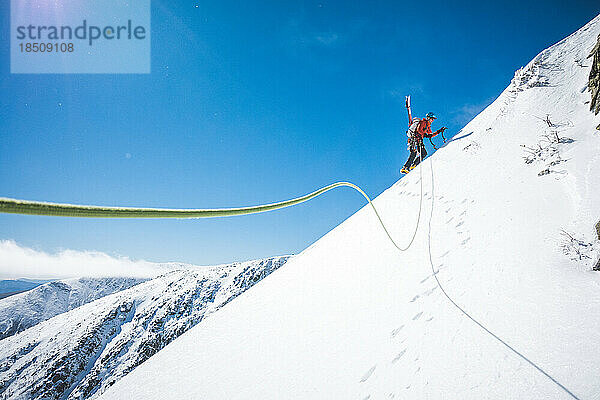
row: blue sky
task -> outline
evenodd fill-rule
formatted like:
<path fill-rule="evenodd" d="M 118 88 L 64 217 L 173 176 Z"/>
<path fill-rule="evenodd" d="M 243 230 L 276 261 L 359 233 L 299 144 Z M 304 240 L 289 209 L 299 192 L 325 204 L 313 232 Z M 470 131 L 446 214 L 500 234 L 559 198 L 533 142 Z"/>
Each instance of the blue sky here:
<path fill-rule="evenodd" d="M 0 196 L 36 200 L 103 205 L 192 208 L 233 207 L 283 200 L 339 180 L 350 180 L 375 196 L 397 181 L 399 169 L 406 159 L 404 94 L 412 94 L 415 115 L 433 111 L 440 117 L 433 127 L 449 126 L 449 137 L 506 88 L 515 71 L 540 51 L 568 35 L 600 13 L 598 1 L 557 1 L 451 2 L 444 1 L 414 2 L 329 2 L 213 2 L 152 0 L 152 73 L 147 75 L 10 75 L 9 3 L 0 3 L 0 92 Z M 102 220 L 0 215 L 0 239 L 11 239 L 24 246 L 51 253 L 61 249 L 92 250 L 139 259 L 209 264 L 299 252 L 363 206 L 363 198 L 349 189 L 342 189 L 294 208 L 260 215 L 210 220 Z"/>

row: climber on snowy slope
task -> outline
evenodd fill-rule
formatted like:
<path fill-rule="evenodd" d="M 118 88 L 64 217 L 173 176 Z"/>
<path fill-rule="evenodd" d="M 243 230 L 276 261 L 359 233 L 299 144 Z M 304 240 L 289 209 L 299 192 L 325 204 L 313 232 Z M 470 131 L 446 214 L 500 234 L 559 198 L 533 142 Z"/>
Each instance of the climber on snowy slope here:
<path fill-rule="evenodd" d="M 406 101 L 406 106 L 408 111 L 409 121 L 409 128 L 407 132 L 408 140 L 408 148 L 410 152 L 409 157 L 400 172 L 405 174 L 416 167 L 427 154 L 423 140 L 425 137 L 430 139 L 441 133 L 443 138 L 443 133 L 447 128 L 443 127 L 434 132 L 431 129 L 431 123 L 437 118 L 434 114 L 430 112 L 426 114 L 426 117 L 422 119 L 416 118 L 412 118 L 410 106 L 410 96 L 407 96 Z"/>

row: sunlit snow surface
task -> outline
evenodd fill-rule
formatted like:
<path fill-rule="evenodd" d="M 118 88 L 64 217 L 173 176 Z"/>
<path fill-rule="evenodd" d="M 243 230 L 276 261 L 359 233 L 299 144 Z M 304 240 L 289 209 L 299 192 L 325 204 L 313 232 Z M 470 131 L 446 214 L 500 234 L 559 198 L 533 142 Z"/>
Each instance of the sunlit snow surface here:
<path fill-rule="evenodd" d="M 600 276 L 591 270 L 593 260 L 575 257 L 564 248 L 564 230 L 591 247 L 590 257 L 599 257 L 594 225 L 600 217 L 600 134 L 595 129 L 600 119 L 588 111 L 586 84 L 590 63 L 586 58 L 600 32 L 600 16 L 579 31 L 539 55 L 519 73 L 497 100 L 456 135 L 456 139 L 378 197 L 375 203 L 399 244 L 408 239 L 417 221 L 420 173 L 424 180 L 424 212 L 413 247 L 401 254 L 389 242 L 370 209 L 365 207 L 258 285 L 179 338 L 108 390 L 101 399 L 408 399 L 552 399 L 569 398 L 565 392 L 462 315 L 441 293 L 430 273 L 427 239 L 430 232 L 432 258 L 440 280 L 455 301 L 582 399 L 600 399 Z M 526 164 L 529 154 L 523 145 L 533 148 L 556 129 L 562 142 Z M 547 113 L 556 128 L 550 128 L 543 120 Z"/>

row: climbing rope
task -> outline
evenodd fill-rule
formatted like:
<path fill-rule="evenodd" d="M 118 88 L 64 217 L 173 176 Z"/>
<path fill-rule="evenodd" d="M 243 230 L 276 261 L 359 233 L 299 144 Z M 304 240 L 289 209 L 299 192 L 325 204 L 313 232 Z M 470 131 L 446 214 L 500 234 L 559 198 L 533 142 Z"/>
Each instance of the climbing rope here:
<path fill-rule="evenodd" d="M 429 261 L 432 273 L 436 281 L 438 286 L 444 295 L 454 307 L 456 307 L 461 313 L 498 341 L 549 379 L 574 399 L 579 400 L 579 398 L 554 378 L 535 363 L 528 358 L 491 331 L 480 322 L 473 317 L 452 299 L 445 290 L 437 276 L 432 259 L 431 244 L 431 223 L 433 216 L 435 198 L 434 187 L 434 175 L 432 159 L 430 157 L 431 183 L 431 210 L 428 227 L 428 245 Z"/>
<path fill-rule="evenodd" d="M 252 214 L 275 210 L 296 205 L 310 200 L 335 188 L 344 186 L 349 187 L 359 192 L 369 203 L 388 238 L 398 250 L 405 251 L 411 246 L 415 238 L 421 216 L 423 194 L 422 171 L 419 167 L 420 172 L 421 192 L 417 222 L 415 229 L 407 246 L 403 247 L 399 246 L 390 234 L 377 210 L 368 195 L 358 186 L 349 182 L 337 182 L 324 187 L 306 195 L 285 201 L 256 206 L 236 208 L 208 209 L 175 209 L 151 208 L 110 207 L 83 205 L 64 204 L 22 200 L 7 198 L 0 198 L 0 212 L 5 213 L 46 216 L 105 218 L 210 218 Z"/>
<path fill-rule="evenodd" d="M 422 163 L 423 159 L 422 158 L 422 153 L 419 149 L 419 163 L 418 167 L 419 171 L 420 193 L 420 197 L 418 213 L 417 220 L 411 239 L 408 244 L 405 248 L 400 248 L 394 243 L 395 246 L 401 251 L 406 251 L 411 246 L 414 241 L 416 237 L 417 232 L 421 217 L 422 206 L 423 200 L 423 184 Z"/>

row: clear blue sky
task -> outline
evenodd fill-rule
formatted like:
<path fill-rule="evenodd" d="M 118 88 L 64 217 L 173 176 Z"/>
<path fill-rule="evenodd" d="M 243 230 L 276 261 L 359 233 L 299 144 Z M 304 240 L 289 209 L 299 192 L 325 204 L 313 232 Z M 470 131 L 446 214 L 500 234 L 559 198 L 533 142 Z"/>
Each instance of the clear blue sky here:
<path fill-rule="evenodd" d="M 439 117 L 433 127 L 448 126 L 450 137 L 506 87 L 515 72 L 539 52 L 577 29 L 600 13 L 599 1 L 437 1 L 331 1 L 257 2 L 152 0 L 152 73 L 148 75 L 11 75 L 9 57 L 9 1 L 0 2 L 0 196 L 26 199 L 102 205 L 192 208 L 241 206 L 283 200 L 338 180 L 354 181 L 374 197 L 395 182 L 407 156 L 405 138 L 407 119 L 403 104 L 404 94 L 412 94 L 415 114 L 434 111 Z M 21 245 L 52 252 L 61 249 L 93 250 L 155 261 L 179 261 L 208 264 L 299 252 L 363 206 L 363 198 L 349 189 L 342 189 L 298 207 L 259 215 L 209 220 L 102 220 L 0 215 L 0 239 L 14 239 Z"/>

